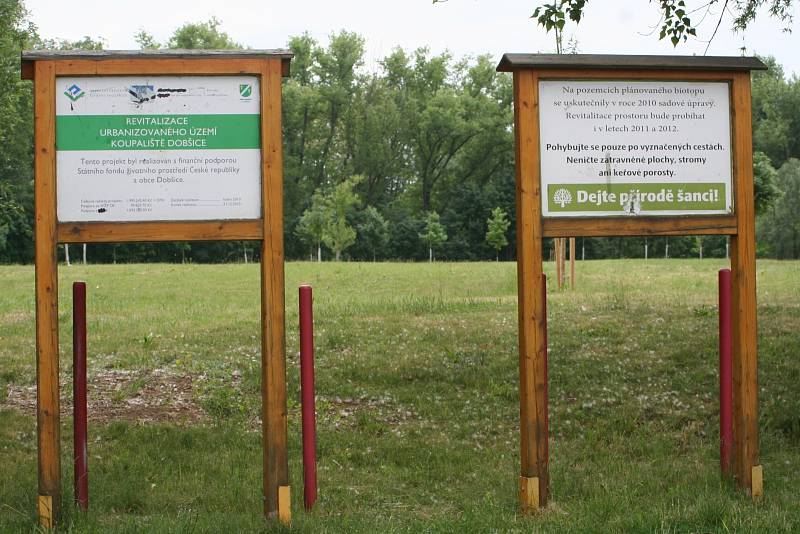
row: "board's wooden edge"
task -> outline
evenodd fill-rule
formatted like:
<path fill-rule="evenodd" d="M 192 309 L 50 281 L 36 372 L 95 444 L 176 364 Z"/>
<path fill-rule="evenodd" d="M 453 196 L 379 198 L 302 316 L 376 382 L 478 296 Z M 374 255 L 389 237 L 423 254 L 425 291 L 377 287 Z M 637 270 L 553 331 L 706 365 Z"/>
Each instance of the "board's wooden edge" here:
<path fill-rule="evenodd" d="M 263 238 L 263 227 L 260 219 L 240 221 L 214 221 L 146 222 L 122 222 L 62 223 L 58 224 L 57 234 L 59 243 L 111 243 L 134 242 L 191 241 L 236 240 L 259 240 Z"/>
<path fill-rule="evenodd" d="M 56 76 L 79 75 L 91 76 L 98 75 L 209 75 L 260 74 L 263 61 L 281 63 L 281 77 L 290 77 L 291 58 L 277 57 L 265 59 L 247 58 L 204 57 L 167 58 L 105 58 L 83 59 L 75 58 L 55 60 Z M 43 60 L 24 60 L 21 65 L 21 79 L 33 80 L 35 63 Z"/>
<path fill-rule="evenodd" d="M 655 217 L 613 217 L 543 218 L 543 237 L 596 237 L 641 236 L 711 235 L 736 235 L 737 231 L 736 216 L 732 215 L 718 216 Z"/>
<path fill-rule="evenodd" d="M 101 60 L 79 59 L 62 60 L 55 62 L 56 76 L 73 76 L 82 75 L 86 76 L 105 75 L 210 75 L 259 74 L 264 60 L 254 59 L 208 58 L 189 58 L 185 59 L 171 58 L 158 60 L 148 59 L 107 59 Z M 269 59 L 268 61 L 282 61 L 279 59 Z"/>
<path fill-rule="evenodd" d="M 496 69 L 501 72 L 513 72 L 523 70 L 556 69 L 580 69 L 584 71 L 629 69 L 646 70 L 680 70 L 685 72 L 702 71 L 739 71 L 766 70 L 767 66 L 758 57 L 736 56 L 702 56 L 668 55 L 565 54 L 513 53 L 504 53 Z"/>
<path fill-rule="evenodd" d="M 730 71 L 715 71 L 711 72 L 676 70 L 639 70 L 635 69 L 611 70 L 551 69 L 532 69 L 538 76 L 539 80 L 543 81 L 568 79 L 577 80 L 587 79 L 633 81 L 642 80 L 699 81 L 709 81 L 732 82 L 735 78 L 738 72 Z"/>

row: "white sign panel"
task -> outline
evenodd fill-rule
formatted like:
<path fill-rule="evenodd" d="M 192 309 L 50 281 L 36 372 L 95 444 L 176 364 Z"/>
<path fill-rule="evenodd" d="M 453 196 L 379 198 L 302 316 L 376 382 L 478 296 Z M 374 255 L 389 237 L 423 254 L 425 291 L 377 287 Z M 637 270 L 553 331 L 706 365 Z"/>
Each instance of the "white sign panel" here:
<path fill-rule="evenodd" d="M 129 221 L 255 219 L 261 218 L 260 96 L 258 76 L 117 76 L 111 77 L 59 77 L 56 81 L 57 216 L 59 221 Z"/>
<path fill-rule="evenodd" d="M 729 85 L 723 82 L 643 81 L 548 81 L 539 81 L 541 178 L 543 215 L 553 217 L 643 215 L 727 214 L 733 212 Z"/>

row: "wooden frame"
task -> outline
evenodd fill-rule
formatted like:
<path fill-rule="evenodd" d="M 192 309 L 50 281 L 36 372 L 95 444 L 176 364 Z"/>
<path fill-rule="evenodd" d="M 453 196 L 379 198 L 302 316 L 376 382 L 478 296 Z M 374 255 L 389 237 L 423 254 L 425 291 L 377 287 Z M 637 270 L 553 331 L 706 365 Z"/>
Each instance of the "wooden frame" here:
<path fill-rule="evenodd" d="M 542 277 L 542 239 L 548 237 L 664 235 L 731 235 L 731 265 L 733 285 L 734 360 L 733 364 L 734 426 L 734 477 L 736 484 L 755 497 L 761 494 L 762 486 L 758 447 L 758 425 L 755 262 L 750 71 L 767 68 L 756 58 L 718 58 L 696 57 L 505 54 L 497 70 L 513 73 L 517 198 L 517 244 L 519 316 L 521 468 L 520 477 L 520 505 L 525 512 L 546 506 L 549 498 L 549 484 L 545 353 L 545 316 L 540 281 Z M 726 81 L 730 86 L 734 213 L 727 215 L 669 217 L 543 217 L 541 203 L 540 135 L 539 112 L 539 80 L 635 80 Z"/>
<path fill-rule="evenodd" d="M 284 288 L 282 135 L 281 130 L 281 77 L 287 75 L 291 54 L 285 50 L 192 51 L 119 52 L 111 51 L 23 52 L 22 76 L 34 81 L 36 333 L 38 457 L 38 509 L 40 526 L 52 528 L 59 517 L 61 493 L 58 319 L 57 244 L 62 243 L 192 240 L 261 240 L 261 288 L 263 468 L 264 514 L 288 523 L 290 519 L 287 443 Z M 260 76 L 262 216 L 255 220 L 196 221 L 172 222 L 58 223 L 56 213 L 55 86 L 57 76 L 164 75 L 219 75 L 244 74 Z"/>

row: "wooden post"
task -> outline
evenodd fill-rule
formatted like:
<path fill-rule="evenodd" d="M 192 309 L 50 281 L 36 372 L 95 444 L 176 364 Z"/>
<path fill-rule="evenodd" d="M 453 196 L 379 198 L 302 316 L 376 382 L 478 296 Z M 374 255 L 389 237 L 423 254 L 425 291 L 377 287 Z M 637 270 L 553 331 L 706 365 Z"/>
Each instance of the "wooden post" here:
<path fill-rule="evenodd" d="M 751 97 L 750 72 L 735 73 L 732 90 L 734 129 L 734 140 L 733 144 L 737 232 L 731 240 L 732 310 L 733 336 L 733 471 L 737 485 L 756 496 L 760 493 L 760 480 L 753 480 L 754 467 L 760 476 L 758 437 L 757 329 L 756 324 L 756 278 L 752 148 Z"/>
<path fill-rule="evenodd" d="M 283 193 L 281 113 L 281 61 L 269 60 L 264 63 L 261 78 L 261 101 L 263 238 L 261 252 L 262 387 L 263 474 L 264 512 L 267 517 L 277 517 L 286 524 L 290 521 L 289 503 L 281 500 L 288 500 L 287 411 L 286 394 L 284 265 L 282 203 Z M 282 486 L 287 489 L 279 491 Z"/>
<path fill-rule="evenodd" d="M 559 289 L 561 288 L 560 283 L 560 279 L 561 277 L 560 272 L 561 268 L 560 259 L 560 238 L 555 237 L 557 238 L 553 238 L 554 248 L 554 254 L 556 277 L 556 288 Z"/>
<path fill-rule="evenodd" d="M 576 289 L 575 288 L 575 275 L 576 245 L 576 241 L 575 237 L 569 237 L 570 261 L 570 285 L 572 290 Z"/>
<path fill-rule="evenodd" d="M 536 293 L 542 289 L 542 236 L 541 197 L 539 174 L 538 78 L 533 72 L 522 70 L 514 73 L 515 130 L 516 178 L 518 297 L 520 373 L 520 430 L 521 452 L 520 503 L 523 511 L 530 512 L 547 505 L 549 490 L 548 460 L 546 451 L 544 386 L 544 329 L 543 298 Z"/>
<path fill-rule="evenodd" d="M 34 71 L 35 171 L 35 267 L 36 313 L 37 415 L 38 453 L 38 505 L 39 525 L 44 528 L 52 528 L 58 518 L 60 507 L 61 468 L 60 457 L 60 413 L 59 380 L 57 242 L 55 165 L 55 67 L 52 61 L 41 61 L 36 63 Z"/>

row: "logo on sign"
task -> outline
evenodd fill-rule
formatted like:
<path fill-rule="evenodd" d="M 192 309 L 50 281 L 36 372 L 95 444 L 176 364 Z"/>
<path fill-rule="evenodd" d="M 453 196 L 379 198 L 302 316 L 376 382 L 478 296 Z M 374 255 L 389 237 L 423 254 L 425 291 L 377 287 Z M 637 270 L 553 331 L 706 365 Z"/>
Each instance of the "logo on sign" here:
<path fill-rule="evenodd" d="M 252 86 L 249 84 L 240 84 L 239 87 L 240 96 L 244 98 L 248 98 L 252 96 Z"/>
<path fill-rule="evenodd" d="M 562 209 L 565 208 L 566 205 L 571 203 L 573 199 L 571 193 L 566 188 L 560 188 L 555 191 L 553 198 L 553 201 L 558 204 L 559 204 Z"/>
<path fill-rule="evenodd" d="M 63 94 L 68 97 L 73 103 L 82 97 L 85 96 L 85 92 L 81 88 L 75 84 L 72 84 Z"/>
<path fill-rule="evenodd" d="M 127 89 L 132 101 L 137 104 L 141 104 L 152 99 L 156 98 L 156 93 L 153 85 L 132 85 Z"/>

